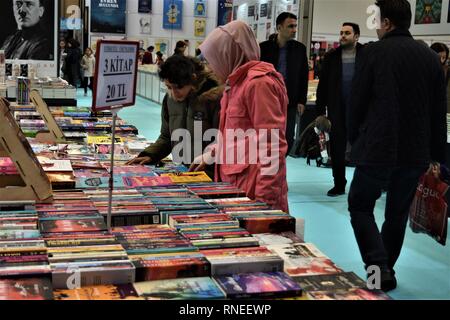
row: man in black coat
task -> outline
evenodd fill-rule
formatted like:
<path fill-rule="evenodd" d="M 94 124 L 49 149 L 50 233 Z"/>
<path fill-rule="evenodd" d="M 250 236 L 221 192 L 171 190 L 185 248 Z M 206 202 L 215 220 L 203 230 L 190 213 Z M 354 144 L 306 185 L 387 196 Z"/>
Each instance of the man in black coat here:
<path fill-rule="evenodd" d="M 347 182 L 345 175 L 346 163 L 347 135 L 346 131 L 347 123 L 349 101 L 351 94 L 351 85 L 355 70 L 355 64 L 361 53 L 363 46 L 358 43 L 360 32 L 358 24 L 348 22 L 343 24 L 340 33 L 340 47 L 335 50 L 330 51 L 325 57 L 322 65 L 317 92 L 316 108 L 318 115 L 327 115 L 332 124 L 330 136 L 330 148 L 334 186 L 326 195 L 333 197 L 344 195 Z"/>
<path fill-rule="evenodd" d="M 294 143 L 295 129 L 297 112 L 303 114 L 307 100 L 308 84 L 308 75 L 309 69 L 306 48 L 303 44 L 295 40 L 297 29 L 297 18 L 293 13 L 283 12 L 277 17 L 276 24 L 278 33 L 271 36 L 269 40 L 265 41 L 260 44 L 261 54 L 261 61 L 267 62 L 273 64 L 277 71 L 283 75 L 287 89 L 289 101 L 288 109 L 286 133 L 286 137 L 288 145 L 288 155 Z"/>
<path fill-rule="evenodd" d="M 431 161 L 444 162 L 447 135 L 446 118 L 446 97 L 444 75 L 437 56 L 429 48 L 414 40 L 409 31 L 412 16 L 410 4 L 407 0 L 379 0 L 375 3 L 380 9 L 381 21 L 377 31 L 380 41 L 368 45 L 357 64 L 350 107 L 348 132 L 349 140 L 352 145 L 352 158 L 356 167 L 348 199 L 352 226 L 364 262 L 369 273 L 374 269 L 380 271 L 381 289 L 387 291 L 395 288 L 397 284 L 393 268 L 400 254 L 405 234 L 409 209 L 420 177 L 427 169 Z M 376 201 L 381 195 L 382 188 L 386 188 L 387 192 L 384 224 L 380 233 L 373 214 Z"/>

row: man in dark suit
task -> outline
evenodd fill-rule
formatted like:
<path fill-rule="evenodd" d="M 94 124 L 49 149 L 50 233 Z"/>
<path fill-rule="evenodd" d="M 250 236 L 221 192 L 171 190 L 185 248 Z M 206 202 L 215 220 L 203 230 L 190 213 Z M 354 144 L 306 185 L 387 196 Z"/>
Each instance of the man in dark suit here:
<path fill-rule="evenodd" d="M 340 46 L 335 50 L 330 51 L 324 58 L 318 84 L 316 106 L 318 115 L 327 115 L 332 124 L 330 136 L 330 151 L 332 166 L 332 170 L 334 181 L 334 187 L 328 191 L 327 195 L 333 197 L 344 195 L 347 181 L 345 176 L 346 166 L 345 153 L 346 155 L 347 141 L 346 132 L 349 100 L 351 95 L 351 86 L 355 71 L 355 64 L 359 57 L 363 46 L 358 43 L 360 34 L 360 29 L 358 25 L 354 23 L 348 22 L 343 24 L 340 33 Z"/>
<path fill-rule="evenodd" d="M 409 210 L 420 177 L 427 169 L 431 161 L 444 162 L 447 136 L 446 113 L 446 98 L 444 74 L 437 55 L 427 47 L 414 40 L 409 31 L 412 16 L 410 4 L 407 0 L 377 0 L 376 5 L 380 8 L 381 18 L 377 32 L 380 40 L 367 46 L 357 64 L 352 90 L 349 117 L 348 135 L 352 148 L 352 159 L 356 167 L 348 198 L 351 222 L 364 263 L 369 272 L 378 267 L 381 272 L 381 290 L 388 291 L 394 289 L 397 284 L 394 270 L 394 266 L 400 254 L 404 239 Z M 386 197 L 385 220 L 380 234 L 374 215 L 374 206 L 384 187 L 387 192 Z"/>
<path fill-rule="evenodd" d="M 261 54 L 261 61 L 267 62 L 273 64 L 277 71 L 283 75 L 287 89 L 289 100 L 287 120 L 286 137 L 288 144 L 288 154 L 294 143 L 295 129 L 297 112 L 303 114 L 307 100 L 308 82 L 308 72 L 309 70 L 306 49 L 305 45 L 295 40 L 297 29 L 297 18 L 293 13 L 283 12 L 277 17 L 276 22 L 277 34 L 272 35 L 269 40 L 265 41 L 260 44 Z"/>

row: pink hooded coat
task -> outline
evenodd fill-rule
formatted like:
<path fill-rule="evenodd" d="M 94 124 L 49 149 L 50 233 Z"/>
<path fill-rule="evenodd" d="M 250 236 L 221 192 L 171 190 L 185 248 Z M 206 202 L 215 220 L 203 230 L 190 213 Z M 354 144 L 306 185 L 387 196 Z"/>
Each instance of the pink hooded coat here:
<path fill-rule="evenodd" d="M 250 198 L 265 202 L 275 209 L 279 209 L 288 212 L 286 169 L 286 162 L 287 144 L 285 136 L 286 120 L 288 99 L 282 75 L 277 72 L 272 65 L 264 62 L 254 60 L 259 57 L 259 47 L 251 29 L 244 23 L 236 21 L 217 29 L 208 37 L 200 48 L 211 67 L 218 75 L 227 79 L 227 87 L 221 102 L 220 123 L 219 127 L 223 140 L 218 144 L 216 157 L 221 164 L 216 165 L 216 179 L 234 184 L 244 190 Z M 227 130 L 247 130 L 255 129 L 260 138 L 248 137 L 240 141 L 227 141 Z M 253 142 L 258 142 L 258 155 L 249 151 L 249 145 Z M 229 154 L 233 154 L 237 161 L 231 164 L 223 162 Z M 267 143 L 265 139 L 261 139 L 261 129 L 269 131 Z M 245 146 L 244 158 L 237 156 Z M 273 146 L 270 142 L 278 140 L 278 145 Z M 262 150 L 263 155 L 271 155 L 270 159 L 260 155 Z M 275 129 L 278 134 L 271 134 L 271 129 Z M 264 171 L 275 164 L 270 172 Z M 249 161 L 256 158 L 256 161 Z"/>

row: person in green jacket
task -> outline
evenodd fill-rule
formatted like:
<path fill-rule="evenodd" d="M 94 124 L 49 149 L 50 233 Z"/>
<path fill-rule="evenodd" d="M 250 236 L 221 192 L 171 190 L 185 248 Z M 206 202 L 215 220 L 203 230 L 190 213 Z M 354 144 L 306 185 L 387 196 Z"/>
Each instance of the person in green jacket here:
<path fill-rule="evenodd" d="M 129 161 L 127 165 L 136 164 L 156 164 L 177 149 L 177 154 L 183 157 L 183 163 L 188 166 L 211 142 L 203 140 L 203 134 L 209 129 L 217 129 L 219 122 L 220 101 L 222 96 L 223 88 L 212 72 L 205 70 L 204 66 L 196 58 L 174 55 L 167 59 L 161 66 L 159 73 L 159 77 L 165 84 L 167 88 L 167 93 L 163 100 L 161 116 L 161 130 L 160 135 L 156 142 L 139 154 L 137 158 Z M 190 154 L 179 154 L 177 146 L 180 143 L 185 144 L 190 140 Z M 194 136 L 194 126 L 201 124 L 201 135 Z M 186 136 L 180 137 L 178 129 L 185 129 Z M 196 143 L 202 146 L 201 150 L 195 150 L 194 145 Z M 213 170 L 206 170 L 211 177 Z M 176 136 L 172 135 L 176 131 Z"/>

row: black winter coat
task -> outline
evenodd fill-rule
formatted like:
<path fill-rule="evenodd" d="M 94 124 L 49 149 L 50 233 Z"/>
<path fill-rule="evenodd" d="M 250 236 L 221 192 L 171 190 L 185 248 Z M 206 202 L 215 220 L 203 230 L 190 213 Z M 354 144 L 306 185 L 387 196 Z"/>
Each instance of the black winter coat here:
<path fill-rule="evenodd" d="M 317 115 L 325 115 L 328 109 L 328 117 L 332 124 L 332 136 L 337 138 L 341 137 L 344 141 L 346 138 L 346 119 L 345 106 L 342 105 L 342 48 L 340 47 L 335 50 L 328 52 L 325 56 L 322 64 L 317 91 L 316 109 Z M 356 62 L 357 62 L 363 49 L 362 45 L 358 43 L 357 46 Z"/>
<path fill-rule="evenodd" d="M 306 105 L 308 89 L 308 76 L 309 68 L 305 44 L 292 40 L 287 42 L 287 82 L 286 84 L 289 101 L 289 107 L 295 107 L 299 104 Z M 261 61 L 271 63 L 276 68 L 278 67 L 279 55 L 279 47 L 277 41 L 277 35 L 273 35 L 266 41 L 260 43 L 261 55 Z"/>
<path fill-rule="evenodd" d="M 416 166 L 427 165 L 431 160 L 444 162 L 447 136 L 446 113 L 446 95 L 444 73 L 437 57 L 429 48 L 414 40 L 409 31 L 397 29 L 385 35 L 380 41 L 368 45 L 357 64 L 353 85 L 350 109 L 348 135 L 352 148 L 352 160 L 358 165 L 393 166 Z"/>

